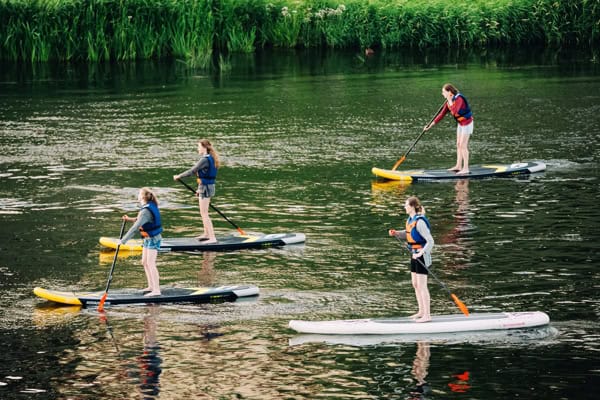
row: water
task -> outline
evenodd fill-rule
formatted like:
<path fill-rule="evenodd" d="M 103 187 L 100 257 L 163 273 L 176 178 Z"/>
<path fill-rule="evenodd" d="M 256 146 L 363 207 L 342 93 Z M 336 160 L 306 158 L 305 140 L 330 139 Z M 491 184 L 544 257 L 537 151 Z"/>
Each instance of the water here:
<path fill-rule="evenodd" d="M 222 73 L 190 71 L 178 62 L 88 66 L 1 64 L 0 69 L 0 304 L 0 398 L 119 398 L 310 399 L 315 398 L 468 399 L 592 399 L 599 386 L 598 222 L 600 71 L 585 54 L 504 53 L 433 58 L 404 53 L 382 55 L 366 60 L 354 53 L 274 53 L 232 57 Z M 223 304 L 112 307 L 102 316 L 95 310 L 53 306 L 33 297 L 32 287 L 75 290 L 103 289 L 114 254 L 100 250 L 98 236 L 118 236 L 121 214 L 135 214 L 137 188 L 149 185 L 157 191 L 168 236 L 198 235 L 201 228 L 195 199 L 171 177 L 194 164 L 197 139 L 211 138 L 223 160 L 214 204 L 246 232 L 304 232 L 307 244 L 288 248 L 198 255 L 168 253 L 158 258 L 162 284 L 183 286 L 252 283 L 262 288 L 260 298 Z M 405 253 L 385 232 L 404 222 L 402 204 L 408 195 L 419 195 L 433 224 L 435 272 L 472 312 L 543 310 L 551 316 L 551 326 L 527 331 L 423 337 L 311 338 L 287 330 L 289 319 L 329 319 L 398 316 L 415 312 Z M 408 149 L 441 102 L 440 87 L 453 81 L 472 102 L 476 123 L 471 145 L 472 163 L 543 160 L 548 170 L 533 177 L 404 185 L 376 181 L 370 172 L 371 166 L 390 167 Z M 447 120 L 425 135 L 401 167 L 448 167 L 455 161 L 453 125 Z M 119 256 L 112 288 L 146 286 L 137 253 Z M 442 288 L 430 281 L 433 313 L 460 312 Z M 212 215 L 218 234 L 231 233 L 234 229 L 216 214 Z"/>

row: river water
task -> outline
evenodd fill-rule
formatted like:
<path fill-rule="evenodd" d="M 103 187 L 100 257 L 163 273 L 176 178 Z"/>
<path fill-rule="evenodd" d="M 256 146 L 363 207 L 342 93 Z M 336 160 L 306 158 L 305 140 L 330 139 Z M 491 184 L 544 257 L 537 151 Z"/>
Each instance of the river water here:
<path fill-rule="evenodd" d="M 353 52 L 315 53 L 266 53 L 228 58 L 222 68 L 207 72 L 192 71 L 180 62 L 150 62 L 121 65 L 0 65 L 0 399 L 192 398 L 217 399 L 508 399 L 592 399 L 600 386 L 599 255 L 600 68 L 584 53 L 506 52 L 437 57 L 404 53 L 378 54 L 368 60 Z M 307 243 L 289 248 L 202 254 L 160 254 L 161 284 L 177 286 L 247 283 L 261 287 L 259 298 L 223 304 L 108 307 L 103 315 L 92 309 L 54 306 L 32 295 L 34 286 L 74 291 L 103 290 L 114 255 L 99 248 L 99 236 L 118 236 L 121 214 L 135 214 L 137 188 L 150 185 L 159 196 L 167 236 L 198 235 L 202 226 L 194 199 L 171 177 L 195 163 L 197 140 L 206 137 L 214 143 L 222 159 L 214 205 L 247 232 L 304 232 Z M 416 311 L 405 255 L 386 230 L 404 225 L 403 203 L 408 195 L 419 195 L 426 208 L 435 241 L 434 266 L 438 277 L 474 312 L 541 310 L 552 318 L 549 327 L 517 332 L 413 337 L 332 338 L 318 342 L 287 329 L 289 319 L 329 319 L 404 316 Z M 440 88 L 451 81 L 465 93 L 474 108 L 475 128 L 470 147 L 472 164 L 542 160 L 548 171 L 530 177 L 404 185 L 375 180 L 370 167 L 390 167 L 408 149 L 442 101 Z M 424 136 L 400 168 L 449 167 L 455 162 L 453 122 L 446 120 Z M 139 288 L 146 284 L 137 253 L 123 253 L 117 260 L 112 288 Z M 459 313 L 443 288 L 429 281 L 434 314 Z M 218 235 L 236 231 L 215 213 L 213 219 Z"/>

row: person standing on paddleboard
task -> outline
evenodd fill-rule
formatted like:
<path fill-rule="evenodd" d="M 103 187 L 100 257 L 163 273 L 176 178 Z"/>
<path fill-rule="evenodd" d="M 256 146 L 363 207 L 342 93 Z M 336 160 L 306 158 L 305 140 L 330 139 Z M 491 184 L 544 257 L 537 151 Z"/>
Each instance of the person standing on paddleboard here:
<path fill-rule="evenodd" d="M 442 95 L 447 100 L 444 106 L 432 122 L 424 127 L 424 131 L 427 131 L 442 120 L 449 111 L 457 122 L 457 160 L 456 165 L 448 169 L 450 171 L 455 171 L 457 175 L 470 174 L 469 165 L 469 154 L 468 145 L 470 137 L 473 131 L 473 118 L 471 109 L 467 100 L 452 84 L 448 83 L 442 87 Z"/>
<path fill-rule="evenodd" d="M 411 281 L 414 288 L 418 306 L 418 312 L 410 317 L 419 323 L 431 321 L 430 308 L 430 295 L 428 289 L 428 268 L 432 263 L 431 252 L 434 245 L 434 241 L 430 231 L 430 224 L 424 213 L 424 209 L 417 197 L 412 196 L 407 199 L 404 205 L 405 211 L 409 216 L 406 222 L 404 230 L 398 230 L 390 229 L 388 234 L 399 239 L 405 239 L 412 255 L 411 258 Z"/>
<path fill-rule="evenodd" d="M 117 244 L 122 245 L 126 243 L 138 230 L 143 238 L 142 262 L 149 286 L 142 291 L 148 292 L 143 296 L 159 296 L 161 293 L 159 282 L 159 273 L 156 264 L 157 254 L 160 247 L 162 238 L 161 233 L 163 230 L 161 223 L 161 217 L 158 205 L 158 200 L 155 194 L 149 188 L 145 187 L 140 189 L 138 196 L 138 200 L 141 205 L 141 209 L 135 218 L 124 215 L 122 218 L 126 221 L 135 223 Z"/>
<path fill-rule="evenodd" d="M 215 183 L 218 170 L 220 164 L 218 154 L 208 139 L 201 139 L 198 144 L 198 152 L 201 156 L 200 160 L 190 169 L 178 175 L 174 175 L 173 179 L 177 181 L 185 177 L 195 175 L 197 176 L 198 184 L 197 194 L 199 198 L 199 207 L 203 225 L 203 234 L 196 238 L 206 244 L 215 243 L 217 242 L 212 222 L 209 213 L 209 207 L 211 199 L 215 193 Z"/>

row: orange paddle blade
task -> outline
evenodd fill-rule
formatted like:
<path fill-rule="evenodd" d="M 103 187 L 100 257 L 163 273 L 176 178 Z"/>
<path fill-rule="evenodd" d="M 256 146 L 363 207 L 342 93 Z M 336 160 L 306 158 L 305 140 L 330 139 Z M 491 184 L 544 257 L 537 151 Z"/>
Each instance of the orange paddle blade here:
<path fill-rule="evenodd" d="M 392 169 L 392 170 L 396 170 L 399 165 L 405 160 L 406 156 L 402 156 L 394 165 Z"/>
<path fill-rule="evenodd" d="M 455 294 L 451 293 L 451 296 L 455 303 L 465 316 L 469 316 L 469 312 L 465 304 L 460 301 Z"/>
<path fill-rule="evenodd" d="M 100 301 L 98 306 L 97 310 L 101 312 L 104 311 L 104 304 L 106 300 L 107 296 L 107 292 L 105 292 Z"/>

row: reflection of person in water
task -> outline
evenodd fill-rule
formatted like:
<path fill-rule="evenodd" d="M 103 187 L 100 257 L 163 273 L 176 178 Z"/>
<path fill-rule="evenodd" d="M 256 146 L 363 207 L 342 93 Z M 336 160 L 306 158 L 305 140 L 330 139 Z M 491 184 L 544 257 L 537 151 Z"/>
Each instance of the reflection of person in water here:
<path fill-rule="evenodd" d="M 424 399 L 424 395 L 428 393 L 430 390 L 429 386 L 425 380 L 428 374 L 428 370 L 430 357 L 430 342 L 418 341 L 417 344 L 417 348 L 411 372 L 417 383 L 416 388 L 412 390 L 410 394 L 412 395 L 411 400 Z"/>
<path fill-rule="evenodd" d="M 471 212 L 469 201 L 469 179 L 461 179 L 456 181 L 455 186 L 455 200 L 456 210 L 453 214 L 454 218 L 452 222 L 444 225 L 453 227 L 450 231 L 443 232 L 439 240 L 441 244 L 448 244 L 456 248 L 453 252 L 458 255 L 450 260 L 447 265 L 453 268 L 460 267 L 464 267 L 472 255 L 472 248 L 464 243 L 472 227 L 471 221 L 469 213 Z"/>
<path fill-rule="evenodd" d="M 200 269 L 198 272 L 198 285 L 203 286 L 209 286 L 213 284 L 215 280 L 215 275 L 214 265 L 216 257 L 216 252 L 203 252 L 203 258 Z"/>
<path fill-rule="evenodd" d="M 160 308 L 154 304 L 148 307 L 148 312 L 144 317 L 144 346 L 142 355 L 138 359 L 140 367 L 140 387 L 142 395 L 146 398 L 148 396 L 154 397 L 159 395 L 160 391 L 159 377 L 162 371 L 161 367 L 162 361 L 161 357 L 159 356 L 160 346 L 156 338 L 156 318 Z"/>

